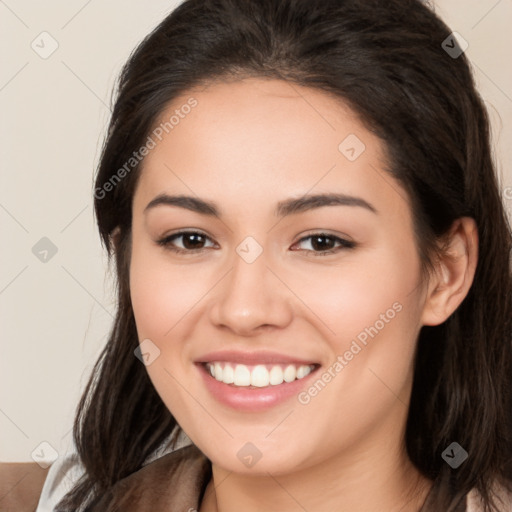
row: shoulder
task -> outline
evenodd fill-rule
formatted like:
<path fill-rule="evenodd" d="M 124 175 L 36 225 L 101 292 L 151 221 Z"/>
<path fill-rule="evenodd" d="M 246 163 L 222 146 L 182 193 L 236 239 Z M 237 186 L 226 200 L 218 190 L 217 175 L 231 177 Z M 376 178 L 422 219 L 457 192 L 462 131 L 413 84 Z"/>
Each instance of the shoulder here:
<path fill-rule="evenodd" d="M 55 462 L 50 466 L 39 499 L 38 505 L 35 512 L 52 512 L 63 497 L 76 486 L 81 476 L 85 474 L 85 469 L 80 458 L 75 445 L 74 441 L 63 454 L 59 456 Z M 144 467 L 166 454 L 191 443 L 190 439 L 179 428 L 175 428 L 166 439 L 146 460 L 143 464 Z"/>
<path fill-rule="evenodd" d="M 499 511 L 500 512 L 508 512 L 512 511 L 512 481 L 509 481 L 506 485 L 495 482 L 492 487 L 492 493 Z M 484 512 L 484 505 L 482 501 L 481 496 L 477 489 L 473 488 L 467 495 L 467 507 L 466 512 Z"/>
<path fill-rule="evenodd" d="M 198 508 L 200 498 L 211 476 L 211 463 L 201 451 L 194 445 L 189 445 L 159 458 L 119 481 L 113 486 L 91 510 L 91 512 L 113 512 L 117 510 L 132 512 L 151 510 L 156 511 L 186 510 Z"/>
<path fill-rule="evenodd" d="M 72 489 L 84 472 L 84 469 L 79 459 L 78 453 L 73 449 L 60 457 L 51 465 L 45 480 L 39 499 L 38 505 L 35 512 L 49 512 L 54 510 L 54 508 L 64 495 Z"/>

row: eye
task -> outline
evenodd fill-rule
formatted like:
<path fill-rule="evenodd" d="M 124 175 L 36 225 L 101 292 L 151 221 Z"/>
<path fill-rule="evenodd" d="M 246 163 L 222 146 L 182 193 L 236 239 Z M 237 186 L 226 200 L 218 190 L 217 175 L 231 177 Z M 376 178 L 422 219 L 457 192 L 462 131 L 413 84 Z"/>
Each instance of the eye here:
<path fill-rule="evenodd" d="M 182 254 L 197 254 L 202 252 L 206 249 L 205 242 L 211 239 L 203 233 L 196 231 L 182 231 L 169 235 L 157 241 L 157 244 L 164 247 L 168 250 Z M 313 253 L 314 256 L 323 256 L 336 253 L 343 249 L 350 249 L 355 247 L 356 243 L 344 239 L 330 234 L 320 232 L 311 234 L 299 240 L 294 246 L 309 240 L 309 245 L 312 249 L 301 249 Z M 176 246 L 175 241 L 181 239 L 181 247 Z"/>
<path fill-rule="evenodd" d="M 336 236 L 320 232 L 318 233 L 314 233 L 302 238 L 295 245 L 305 241 L 309 241 L 308 244 L 312 249 L 304 249 L 309 252 L 313 252 L 315 256 L 324 256 L 336 253 L 337 252 L 342 249 L 351 249 L 355 247 L 356 243 Z M 339 245 L 336 247 L 335 247 L 337 243 Z"/>
<path fill-rule="evenodd" d="M 205 240 L 210 240 L 208 236 L 203 233 L 195 231 L 182 231 L 165 237 L 157 241 L 157 244 L 166 248 L 167 249 L 177 253 L 199 253 L 206 249 L 204 246 Z M 176 247 L 174 241 L 182 238 L 182 247 Z"/>

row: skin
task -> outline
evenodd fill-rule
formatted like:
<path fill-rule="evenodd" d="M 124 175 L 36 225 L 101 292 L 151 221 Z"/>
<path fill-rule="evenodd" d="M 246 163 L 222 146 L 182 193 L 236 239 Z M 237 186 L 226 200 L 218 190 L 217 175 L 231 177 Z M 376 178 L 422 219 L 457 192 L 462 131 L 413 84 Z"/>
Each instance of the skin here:
<path fill-rule="evenodd" d="M 432 483 L 420 475 L 406 455 L 403 440 L 412 380 L 415 343 L 421 326 L 441 324 L 458 306 L 469 291 L 477 260 L 477 234 L 473 219 L 461 218 L 452 226 L 450 256 L 442 257 L 428 282 L 422 282 L 409 201 L 403 188 L 385 171 L 384 146 L 341 101 L 322 92 L 281 81 L 254 79 L 211 84 L 175 99 L 161 115 L 164 121 L 192 95 L 199 104 L 147 154 L 133 200 L 132 248 L 130 287 L 139 340 L 150 339 L 161 353 L 146 369 L 157 391 L 186 433 L 212 462 L 213 474 L 199 512 L 270 511 L 419 511 Z M 205 387 L 193 360 L 208 352 L 222 349 L 271 350 L 321 363 L 320 373 L 330 367 L 365 327 L 371 326 L 396 302 L 403 308 L 306 406 L 294 397 L 264 412 L 242 412 L 218 403 Z M 334 191 L 365 199 L 378 213 L 356 206 L 327 206 L 280 218 L 274 215 L 275 205 L 286 198 Z M 161 205 L 143 212 L 149 202 L 161 193 L 193 195 L 216 203 L 221 211 L 219 217 L 206 216 L 177 206 Z M 323 257 L 305 236 L 322 231 L 357 243 Z M 184 229 L 201 230 L 207 237 L 198 245 L 184 245 L 191 237 L 174 239 L 175 247 L 188 247 L 191 254 L 177 254 L 157 244 L 158 239 Z M 348 160 L 337 147 L 350 134 L 356 134 L 367 148 L 355 161 Z M 249 265 L 235 250 L 248 235 L 253 237 L 264 251 Z M 250 440 L 262 454 L 260 461 L 248 469 L 236 454 Z M 206 248 L 195 254 L 190 247 Z"/>

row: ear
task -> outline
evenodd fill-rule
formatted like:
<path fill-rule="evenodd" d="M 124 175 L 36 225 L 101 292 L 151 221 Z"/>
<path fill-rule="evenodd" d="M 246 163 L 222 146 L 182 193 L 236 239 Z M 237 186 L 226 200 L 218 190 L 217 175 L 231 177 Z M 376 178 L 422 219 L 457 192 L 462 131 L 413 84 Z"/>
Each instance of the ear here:
<path fill-rule="evenodd" d="M 473 282 L 478 259 L 478 234 L 475 220 L 469 217 L 462 217 L 455 221 L 446 236 L 446 246 L 437 260 L 435 271 L 430 277 L 422 315 L 422 324 L 432 326 L 441 324 L 455 311 L 465 298 Z"/>
<path fill-rule="evenodd" d="M 120 238 L 121 232 L 120 226 L 116 226 L 110 233 L 109 235 L 110 245 L 113 252 L 116 252 L 118 247 Z"/>

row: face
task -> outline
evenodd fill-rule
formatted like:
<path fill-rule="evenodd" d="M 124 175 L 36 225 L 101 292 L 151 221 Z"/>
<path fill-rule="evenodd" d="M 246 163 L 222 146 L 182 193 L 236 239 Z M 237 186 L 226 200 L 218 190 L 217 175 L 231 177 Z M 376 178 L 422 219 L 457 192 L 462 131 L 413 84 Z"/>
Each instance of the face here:
<path fill-rule="evenodd" d="M 133 200 L 132 253 L 130 268 L 130 288 L 139 339 L 150 354 L 147 370 L 157 392 L 192 441 L 218 466 L 238 473 L 285 473 L 334 460 L 350 462 L 369 450 L 386 450 L 403 434 L 412 379 L 413 358 L 425 297 L 420 281 L 420 263 L 414 238 L 411 209 L 405 191 L 384 169 L 383 145 L 342 102 L 322 92 L 275 80 L 250 79 L 229 83 L 217 83 L 177 98 L 161 116 L 162 123 L 175 116 L 170 129 L 153 132 L 154 146 L 147 154 Z"/>

